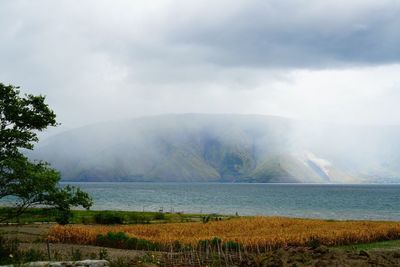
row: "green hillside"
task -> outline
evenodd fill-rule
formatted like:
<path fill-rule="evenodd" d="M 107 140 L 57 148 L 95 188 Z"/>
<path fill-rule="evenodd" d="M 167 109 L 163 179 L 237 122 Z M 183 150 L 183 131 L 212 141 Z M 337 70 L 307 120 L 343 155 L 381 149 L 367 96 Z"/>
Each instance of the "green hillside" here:
<path fill-rule="evenodd" d="M 251 115 L 212 115 L 184 114 L 148 117 L 104 124 L 96 124 L 69 131 L 55 136 L 44 141 L 29 156 L 34 159 L 44 159 L 60 170 L 64 180 L 77 181 L 142 181 L 213 182 L 217 181 L 232 182 L 359 182 L 370 174 L 383 173 L 397 173 L 393 163 L 396 159 L 391 155 L 376 155 L 381 161 L 375 160 L 375 150 L 366 151 L 369 147 L 362 145 L 369 140 L 364 140 L 356 134 L 348 135 L 349 129 L 325 127 L 325 135 L 321 135 L 321 131 L 313 131 L 311 126 L 304 131 L 304 126 L 294 121 L 278 117 Z M 378 135 L 374 140 L 386 140 L 384 136 Z M 385 163 L 393 166 L 385 169 Z M 329 142 L 324 142 L 328 136 Z M 357 150 L 362 149 L 363 153 Z"/>

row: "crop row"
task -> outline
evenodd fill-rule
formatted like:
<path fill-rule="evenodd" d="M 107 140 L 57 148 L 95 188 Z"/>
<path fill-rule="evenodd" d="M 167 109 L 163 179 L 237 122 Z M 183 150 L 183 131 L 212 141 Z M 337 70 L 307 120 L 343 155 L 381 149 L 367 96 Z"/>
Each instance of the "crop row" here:
<path fill-rule="evenodd" d="M 78 225 L 54 226 L 49 230 L 48 241 L 54 242 L 97 245 L 99 235 L 105 236 L 109 233 L 124 233 L 127 237 L 147 241 L 167 247 L 178 243 L 184 246 L 197 247 L 206 240 L 219 239 L 225 243 L 229 242 L 238 244 L 246 248 L 267 248 L 297 246 L 306 246 L 313 242 L 330 246 L 371 242 L 383 240 L 400 239 L 400 223 L 392 222 L 348 221 L 330 221 L 306 219 L 299 219 L 276 217 L 246 217 L 222 221 L 216 221 L 205 223 L 177 223 L 142 225 L 120 226 Z"/>

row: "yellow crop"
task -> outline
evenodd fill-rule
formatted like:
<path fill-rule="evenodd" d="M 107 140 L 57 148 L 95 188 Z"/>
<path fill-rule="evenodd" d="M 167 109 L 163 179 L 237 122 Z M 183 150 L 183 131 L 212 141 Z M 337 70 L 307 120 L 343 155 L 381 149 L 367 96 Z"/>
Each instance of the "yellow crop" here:
<path fill-rule="evenodd" d="M 182 244 L 195 246 L 202 240 L 209 240 L 217 236 L 224 242 L 233 241 L 250 248 L 260 247 L 265 248 L 271 247 L 300 246 L 307 245 L 310 239 L 317 239 L 321 244 L 330 245 L 336 245 L 362 243 L 384 240 L 396 239 L 400 237 L 400 223 L 394 222 L 348 221 L 329 221 L 309 219 L 299 219 L 276 217 L 245 217 L 221 221 L 214 221 L 206 223 L 179 223 L 121 226 L 99 226 L 81 225 L 55 226 L 50 229 L 48 239 L 53 242 L 58 242 L 84 244 L 95 244 L 97 235 L 112 232 L 125 232 L 128 236 L 143 239 L 165 245 L 172 245 L 176 240 Z"/>

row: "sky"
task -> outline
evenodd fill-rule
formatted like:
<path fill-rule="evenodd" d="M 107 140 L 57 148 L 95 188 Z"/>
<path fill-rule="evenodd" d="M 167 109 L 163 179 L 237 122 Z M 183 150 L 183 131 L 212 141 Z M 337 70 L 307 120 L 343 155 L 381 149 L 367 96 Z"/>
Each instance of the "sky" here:
<path fill-rule="evenodd" d="M 125 0 L 114 1 L 94 0 L 1 0 L 0 8 L 0 82 L 20 86 L 23 93 L 43 94 L 56 113 L 62 130 L 98 122 L 169 113 L 230 113 L 274 115 L 305 120 L 359 124 L 400 124 L 400 1 L 396 0 L 234 0 L 192 0 Z"/>

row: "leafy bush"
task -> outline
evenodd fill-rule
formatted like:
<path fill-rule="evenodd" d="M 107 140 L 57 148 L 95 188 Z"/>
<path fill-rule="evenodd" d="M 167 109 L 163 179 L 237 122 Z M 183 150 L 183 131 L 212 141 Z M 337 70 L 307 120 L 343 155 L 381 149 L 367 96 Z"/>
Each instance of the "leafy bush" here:
<path fill-rule="evenodd" d="M 27 251 L 23 253 L 24 262 L 31 262 L 40 261 L 46 258 L 46 255 L 41 251 L 32 248 Z"/>
<path fill-rule="evenodd" d="M 222 242 L 220 238 L 218 237 L 214 237 L 211 241 L 210 243 L 212 247 L 220 247 Z"/>
<path fill-rule="evenodd" d="M 185 246 L 179 241 L 177 240 L 173 242 L 172 246 L 174 251 L 179 251 L 183 249 Z"/>
<path fill-rule="evenodd" d="M 130 263 L 130 262 L 128 258 L 126 258 L 119 257 L 115 260 L 110 261 L 110 267 L 128 267 L 133 266 Z"/>
<path fill-rule="evenodd" d="M 202 219 L 203 224 L 204 223 L 208 223 L 210 219 L 210 216 L 206 215 L 208 216 L 203 216 Z"/>
<path fill-rule="evenodd" d="M 71 257 L 73 261 L 78 261 L 82 260 L 82 253 L 78 247 L 77 249 L 71 248 Z"/>
<path fill-rule="evenodd" d="M 126 249 L 149 250 L 154 250 L 159 249 L 160 245 L 146 240 L 128 236 L 123 232 L 109 232 L 105 235 L 98 235 L 96 239 L 96 244 L 101 246 Z"/>
<path fill-rule="evenodd" d="M 154 219 L 157 220 L 164 220 L 165 218 L 165 214 L 161 212 L 157 212 L 156 214 L 155 212 Z"/>
<path fill-rule="evenodd" d="M 229 251 L 233 251 L 231 250 L 237 251 L 240 247 L 239 243 L 233 241 L 229 241 L 223 244 L 223 249 Z"/>
<path fill-rule="evenodd" d="M 210 241 L 208 240 L 200 240 L 198 243 L 198 247 L 199 249 L 204 251 L 209 247 Z"/>
<path fill-rule="evenodd" d="M 25 262 L 46 260 L 46 257 L 43 252 L 35 249 L 30 249 L 24 252 L 19 249 L 19 241 L 16 239 L 7 239 L 1 236 L 0 237 L 0 265 L 4 265 L 11 264 L 18 265 Z"/>
<path fill-rule="evenodd" d="M 102 260 L 108 260 L 108 253 L 107 249 L 103 248 L 102 247 L 99 251 L 99 259 Z"/>
<path fill-rule="evenodd" d="M 235 242 L 231 241 L 224 243 L 222 243 L 222 240 L 218 237 L 214 237 L 213 239 L 209 240 L 200 240 L 198 243 L 198 249 L 205 251 L 207 248 L 213 250 L 217 250 L 221 249 L 226 250 L 236 250 L 239 248 L 239 244 Z"/>
<path fill-rule="evenodd" d="M 140 261 L 145 264 L 154 265 L 155 265 L 159 266 L 160 262 L 159 258 L 155 255 L 147 252 L 146 254 L 140 257 Z"/>
<path fill-rule="evenodd" d="M 151 218 L 143 214 L 133 213 L 132 213 L 128 215 L 128 217 L 129 223 L 144 224 L 145 224 L 149 223 Z M 162 215 L 165 219 L 165 215 L 163 214 Z"/>
<path fill-rule="evenodd" d="M 69 224 L 73 216 L 72 212 L 69 210 L 60 210 L 56 212 L 56 214 L 55 219 L 58 224 L 63 225 Z"/>
<path fill-rule="evenodd" d="M 98 235 L 96 241 L 97 244 L 101 246 L 115 247 L 118 248 L 125 248 L 126 246 L 126 244 L 129 239 L 129 237 L 123 232 L 116 232 L 118 233 L 113 232 L 109 232 L 105 235 Z"/>
<path fill-rule="evenodd" d="M 316 249 L 316 248 L 320 247 L 321 243 L 321 241 L 318 237 L 314 236 L 312 236 L 307 240 L 306 245 L 312 248 L 312 249 Z"/>
<path fill-rule="evenodd" d="M 19 258 L 19 244 L 18 240 L 10 240 L 3 238 L 5 237 L 0 236 L 0 265 L 2 265 L 9 264 L 14 262 L 16 258 Z"/>
<path fill-rule="evenodd" d="M 101 213 L 97 213 L 94 217 L 97 224 L 123 224 L 124 220 L 125 219 L 121 216 L 115 213 L 111 212 L 99 212 Z"/>

